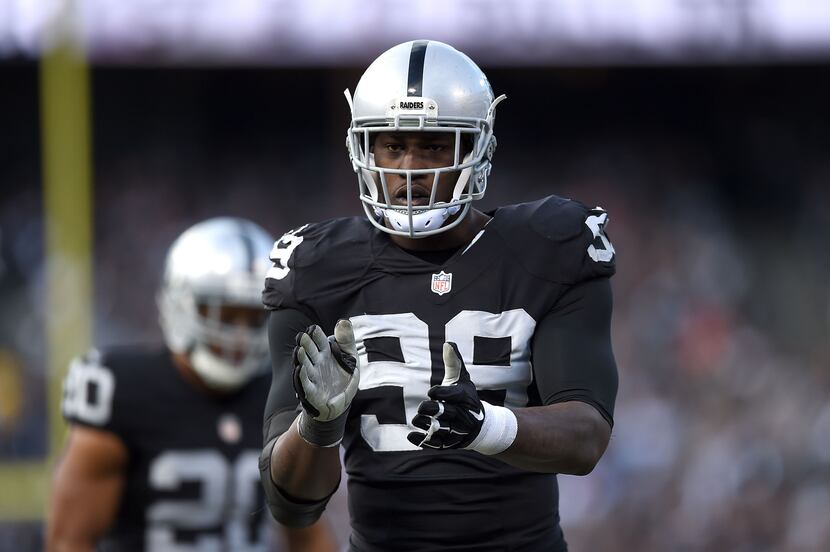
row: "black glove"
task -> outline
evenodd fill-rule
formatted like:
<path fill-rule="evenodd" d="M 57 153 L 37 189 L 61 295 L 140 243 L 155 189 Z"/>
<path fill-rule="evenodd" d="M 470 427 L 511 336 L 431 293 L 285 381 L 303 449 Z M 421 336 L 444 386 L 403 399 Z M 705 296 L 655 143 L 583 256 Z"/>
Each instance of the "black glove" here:
<path fill-rule="evenodd" d="M 444 449 L 448 448 L 473 450 L 486 455 L 498 454 L 510 447 L 517 436 L 518 422 L 514 413 L 508 408 L 492 405 L 479 399 L 477 390 L 471 379 L 455 343 L 447 342 L 443 348 L 443 358 L 445 366 L 445 375 L 441 385 L 432 387 L 428 392 L 430 400 L 421 403 L 411 425 L 426 432 L 413 431 L 406 436 L 410 442 L 422 448 Z"/>
<path fill-rule="evenodd" d="M 464 448 L 471 444 L 479 434 L 485 419 L 484 408 L 455 343 L 448 342 L 443 345 L 443 358 L 445 366 L 445 375 L 441 385 L 434 386 L 427 392 L 431 400 L 423 401 L 418 408 L 418 414 L 412 419 L 412 425 L 427 432 L 411 431 L 407 437 L 411 443 L 424 448 Z"/>

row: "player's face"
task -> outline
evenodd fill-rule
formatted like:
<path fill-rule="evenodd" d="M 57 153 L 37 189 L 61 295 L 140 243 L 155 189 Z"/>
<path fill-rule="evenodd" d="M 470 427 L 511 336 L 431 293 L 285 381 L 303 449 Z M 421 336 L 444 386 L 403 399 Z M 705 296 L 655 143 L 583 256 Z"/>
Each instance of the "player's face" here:
<path fill-rule="evenodd" d="M 397 169 L 426 169 L 453 166 L 455 157 L 455 134 L 439 132 L 381 132 L 376 135 L 373 149 L 375 164 L 379 167 Z M 428 205 L 434 181 L 433 174 L 417 174 L 412 176 L 412 203 L 416 206 Z M 387 173 L 386 177 L 392 204 L 407 205 L 407 175 Z M 436 201 L 448 202 L 451 198 L 453 188 L 459 176 L 459 171 L 441 173 L 436 194 Z M 462 160 L 466 152 L 462 144 L 460 157 Z"/>
<path fill-rule="evenodd" d="M 257 329 L 263 327 L 268 312 L 262 309 L 246 306 L 198 304 L 199 314 L 205 318 L 220 322 L 224 328 L 228 329 L 229 337 L 233 338 L 233 330 Z M 216 344 L 208 344 L 211 351 L 215 354 L 235 363 L 242 362 L 247 352 L 242 344 L 243 340 L 240 338 L 237 345 L 233 347 L 223 347 Z"/>

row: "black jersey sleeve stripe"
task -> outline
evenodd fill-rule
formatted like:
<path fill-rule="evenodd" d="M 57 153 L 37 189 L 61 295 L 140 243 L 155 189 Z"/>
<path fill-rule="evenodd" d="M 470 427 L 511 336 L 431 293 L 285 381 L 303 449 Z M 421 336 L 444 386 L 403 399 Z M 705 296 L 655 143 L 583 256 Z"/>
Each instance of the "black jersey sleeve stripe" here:
<path fill-rule="evenodd" d="M 425 40 L 413 41 L 409 62 L 407 92 L 407 96 L 422 96 L 422 85 L 424 68 L 424 64 L 426 49 L 429 41 Z"/>

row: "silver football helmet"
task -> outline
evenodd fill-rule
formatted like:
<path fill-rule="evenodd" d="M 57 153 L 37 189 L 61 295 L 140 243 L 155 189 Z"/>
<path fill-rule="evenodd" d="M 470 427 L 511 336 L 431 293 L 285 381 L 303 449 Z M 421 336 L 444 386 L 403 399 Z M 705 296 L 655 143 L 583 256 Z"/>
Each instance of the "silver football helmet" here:
<path fill-rule="evenodd" d="M 353 169 L 357 173 L 362 204 L 369 219 L 376 227 L 388 233 L 415 238 L 443 232 L 457 225 L 469 211 L 471 202 L 484 196 L 496 142 L 493 132 L 496 107 L 506 96 L 502 95 L 495 99 L 488 78 L 469 57 L 448 45 L 437 41 L 417 40 L 397 45 L 380 55 L 363 74 L 352 97 L 348 89 L 344 92 L 351 110 L 352 119 L 347 134 L 347 145 Z M 401 132 L 449 132 L 455 134 L 454 162 L 451 166 L 423 169 L 395 169 L 378 167 L 375 163 L 372 146 L 375 134 L 388 131 Z M 417 174 L 433 175 L 433 185 L 428 205 L 412 205 L 412 177 Z M 407 182 L 407 205 L 392 205 L 386 174 L 405 174 Z M 437 183 L 441 173 L 460 172 L 449 202 L 436 202 Z M 473 147 L 462 159 L 462 135 Z M 458 217 L 449 224 L 445 222 L 458 212 Z"/>
<path fill-rule="evenodd" d="M 258 324 L 247 326 L 221 320 L 222 307 L 247 307 L 262 310 L 261 290 L 269 264 L 269 254 L 274 238 L 253 222 L 239 218 L 221 217 L 200 222 L 187 230 L 172 244 L 167 255 L 162 283 L 157 298 L 161 325 L 167 345 L 171 351 L 186 355 L 195 372 L 207 386 L 228 392 L 242 386 L 267 365 L 268 346 L 264 312 Z"/>

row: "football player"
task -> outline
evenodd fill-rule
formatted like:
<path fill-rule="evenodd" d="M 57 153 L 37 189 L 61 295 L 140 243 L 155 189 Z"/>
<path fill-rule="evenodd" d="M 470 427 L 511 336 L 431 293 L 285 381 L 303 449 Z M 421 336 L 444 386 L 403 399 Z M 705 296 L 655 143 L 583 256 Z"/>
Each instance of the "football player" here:
<path fill-rule="evenodd" d="M 66 380 L 62 409 L 71 429 L 64 454 L 55 475 L 48 517 L 47 550 L 58 552 L 98 550 L 137 551 L 270 551 L 274 525 L 265 511 L 257 464 L 261 443 L 262 412 L 269 383 L 265 321 L 260 295 L 272 240 L 257 224 L 238 218 L 214 218 L 195 225 L 179 236 L 168 252 L 162 285 L 157 299 L 166 346 L 154 349 L 126 348 L 91 352 L 73 361 Z M 329 529 L 321 522 L 308 528 L 285 531 L 290 550 L 332 551 L 334 546 Z"/>
<path fill-rule="evenodd" d="M 493 132 L 496 108 L 505 96 L 495 97 L 485 75 L 468 56 L 441 42 L 421 40 L 397 45 L 379 56 L 363 74 L 352 97 L 345 92 L 353 115 L 346 141 L 366 216 L 305 225 L 286 234 L 274 245 L 263 297 L 270 312 L 269 331 L 274 377 L 266 408 L 266 444 L 261 459 L 263 484 L 272 514 L 283 523 L 303 528 L 317 520 L 340 480 L 339 444 L 344 446 L 352 529 L 351 550 L 367 552 L 423 550 L 484 551 L 559 551 L 567 549 L 559 523 L 556 473 L 588 474 L 609 444 L 617 386 L 617 372 L 610 339 L 612 297 L 609 279 L 615 270 L 614 250 L 605 232 L 607 212 L 556 196 L 484 212 L 472 207 L 485 193 L 496 142 Z M 302 402 L 298 416 L 290 383 Z"/>

